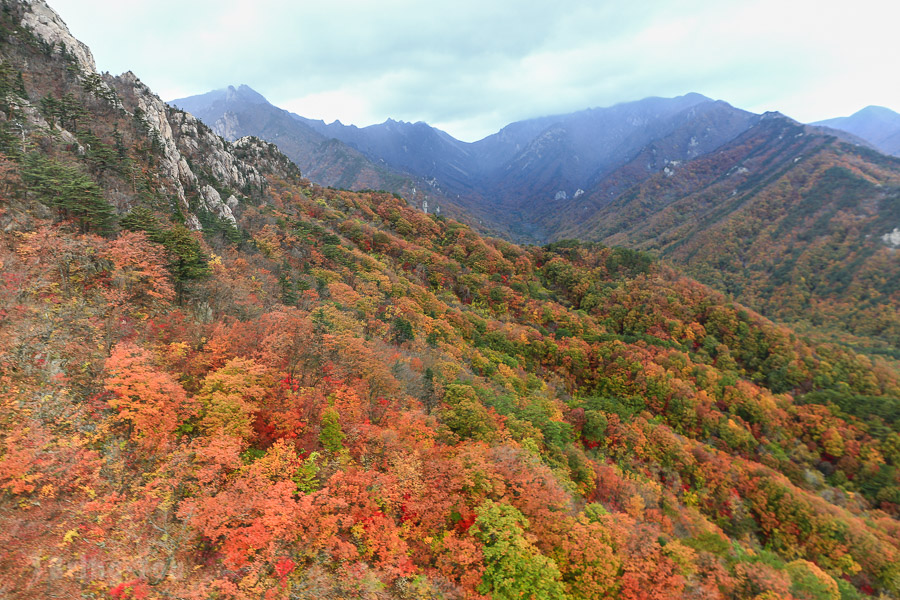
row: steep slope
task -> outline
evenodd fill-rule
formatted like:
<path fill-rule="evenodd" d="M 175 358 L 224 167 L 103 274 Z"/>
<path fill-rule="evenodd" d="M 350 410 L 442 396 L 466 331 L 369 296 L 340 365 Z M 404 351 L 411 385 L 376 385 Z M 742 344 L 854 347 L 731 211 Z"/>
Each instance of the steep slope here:
<path fill-rule="evenodd" d="M 595 137 L 597 146 L 604 147 L 606 155 L 602 161 L 594 161 L 595 170 L 585 171 L 578 177 L 581 183 L 573 193 L 555 193 L 551 188 L 531 195 L 519 185 L 512 188 L 520 206 L 527 206 L 528 221 L 534 223 L 529 232 L 532 237 L 541 240 L 560 238 L 559 232 L 573 224 L 580 223 L 624 191 L 656 174 L 711 152 L 746 130 L 755 119 L 755 115 L 738 110 L 723 102 L 702 101 L 670 116 L 656 116 L 649 118 L 645 109 L 631 116 L 627 122 L 634 123 L 637 129 L 615 135 L 607 132 L 604 137 L 599 130 Z M 611 125 L 624 119 L 620 114 L 607 117 Z M 571 162 L 580 163 L 579 154 L 573 154 Z M 637 114 L 644 115 L 645 123 L 638 118 Z"/>
<path fill-rule="evenodd" d="M 501 186 L 510 184 L 508 180 L 529 169 L 558 172 L 562 180 L 584 187 L 590 184 L 591 180 L 630 159 L 649 142 L 667 136 L 684 118 L 683 113 L 693 117 L 699 107 L 715 103 L 700 94 L 689 94 L 672 99 L 650 98 L 606 108 L 594 109 L 557 117 L 521 150 L 507 160 L 499 177 Z M 737 134 L 724 130 L 720 135 L 728 139 Z M 749 119 L 749 113 L 735 110 L 735 112 Z M 570 187 L 561 189 L 571 195 L 575 191 Z"/>
<path fill-rule="evenodd" d="M 399 170 L 417 175 L 428 182 L 430 189 L 451 194 L 472 193 L 474 183 L 479 172 L 479 166 L 467 144 L 456 139 L 446 133 L 423 122 L 411 123 L 389 119 L 383 123 L 360 128 L 353 125 L 344 125 L 338 121 L 330 124 L 293 115 L 295 119 L 309 125 L 321 133 L 342 141 L 357 149 L 373 160 L 381 161 Z"/>
<path fill-rule="evenodd" d="M 258 198 L 266 186 L 265 173 L 277 173 L 286 177 L 300 176 L 295 166 L 265 143 L 247 137 L 231 145 L 215 135 L 198 120 L 165 104 L 131 73 L 115 77 L 97 75 L 90 51 L 68 33 L 58 16 L 43 3 L 13 3 L 6 7 L 4 51 L 0 89 L 4 112 L 0 127 L 0 148 L 9 157 L 26 162 L 24 175 L 42 183 L 47 203 L 61 214 L 78 219 L 83 229 L 109 230 L 116 214 L 142 204 L 176 214 L 179 222 L 199 231 L 204 223 L 227 228 L 236 225 L 234 210 L 244 200 Z M 57 189 L 54 173 L 68 172 L 80 161 L 89 177 L 102 184 L 81 195 L 78 190 Z M 274 157 L 265 166 L 235 158 L 235 154 Z M 14 199 L 3 216 L 8 223 L 21 215 Z"/>
<path fill-rule="evenodd" d="M 900 343 L 900 325 L 896 308 L 900 303 L 900 265 L 896 262 L 894 232 L 900 225 L 900 161 L 841 141 L 776 114 L 767 115 L 742 136 L 716 152 L 661 173 L 623 194 L 584 223 L 571 228 L 567 234 L 653 251 L 686 268 L 692 275 L 777 319 L 868 338 L 868 342 L 896 349 Z"/>
<path fill-rule="evenodd" d="M 578 206 L 588 202 L 595 208 L 600 208 L 633 186 L 661 172 L 666 173 L 695 158 L 708 154 L 724 145 L 723 139 L 729 141 L 752 126 L 758 117 L 742 111 L 736 111 L 726 103 L 717 102 L 700 105 L 678 114 L 672 123 L 670 132 L 659 136 L 640 148 L 636 154 L 629 153 L 630 158 L 621 162 L 614 167 L 594 174 L 588 192 L 582 195 L 579 201 L 555 206 L 554 214 L 560 218 L 580 219 Z"/>
<path fill-rule="evenodd" d="M 325 189 L 302 180 L 273 146 L 248 139 L 230 146 L 180 111 L 164 107 L 131 74 L 102 83 L 71 51 L 49 42 L 72 37 L 43 1 L 6 3 L 0 15 L 0 168 L 3 225 L 0 238 L 0 596 L 13 599 L 43 597 L 298 599 L 525 598 L 827 598 L 900 595 L 900 379 L 893 366 L 832 345 L 810 343 L 639 252 L 573 243 L 527 248 L 481 236 L 463 224 L 416 210 L 392 194 Z M 231 229 L 201 211 L 202 183 L 223 196 L 242 173 L 246 186 L 234 192 Z M 172 237 L 192 214 L 205 230 Z M 58 122 L 39 125 L 45 111 Z M 88 123 L 93 137 L 79 145 Z"/>
<path fill-rule="evenodd" d="M 410 177 L 377 165 L 352 148 L 314 130 L 285 111 L 270 104 L 264 97 L 245 85 L 241 85 L 186 98 L 174 100 L 170 103 L 190 113 L 206 123 L 218 134 L 230 141 L 250 135 L 273 143 L 298 166 L 306 177 L 322 185 L 351 189 L 382 189 L 410 196 L 414 184 Z"/>
<path fill-rule="evenodd" d="M 900 156 L 900 115 L 889 109 L 877 106 L 869 106 L 849 116 L 830 119 L 814 123 L 816 125 L 837 129 L 851 133 L 867 141 L 883 153 Z"/>

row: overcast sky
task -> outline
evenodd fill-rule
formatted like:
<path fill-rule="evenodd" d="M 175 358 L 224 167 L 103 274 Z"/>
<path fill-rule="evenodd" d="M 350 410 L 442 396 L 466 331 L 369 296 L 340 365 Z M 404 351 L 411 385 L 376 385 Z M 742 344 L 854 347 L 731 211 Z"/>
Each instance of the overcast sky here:
<path fill-rule="evenodd" d="M 516 120 L 656 96 L 674 96 L 694 91 L 755 112 L 777 110 L 805 122 L 850 114 L 872 103 L 900 111 L 900 50 L 896 30 L 900 17 L 898 0 L 452 0 L 117 0 L 48 0 L 76 36 L 91 47 L 99 70 L 117 74 L 130 69 L 166 101 L 238 84 L 247 84 L 275 104 L 307 117 L 366 125 L 386 120 L 425 121 L 469 142 L 479 139 Z"/>

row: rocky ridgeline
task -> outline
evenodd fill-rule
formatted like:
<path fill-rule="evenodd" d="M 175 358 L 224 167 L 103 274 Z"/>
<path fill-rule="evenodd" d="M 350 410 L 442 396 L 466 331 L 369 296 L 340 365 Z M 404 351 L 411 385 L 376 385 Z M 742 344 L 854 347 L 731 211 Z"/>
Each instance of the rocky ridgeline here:
<path fill-rule="evenodd" d="M 266 188 L 266 173 L 288 178 L 299 176 L 297 168 L 272 145 L 255 138 L 244 138 L 233 144 L 225 141 L 193 116 L 167 105 L 130 71 L 118 76 L 97 73 L 92 54 L 86 46 L 73 37 L 59 15 L 42 0 L 19 0 L 22 16 L 21 25 L 49 47 L 53 53 L 64 55 L 76 69 L 78 78 L 95 96 L 129 117 L 139 119 L 144 126 L 146 134 L 158 141 L 159 155 L 158 172 L 167 191 L 176 197 L 190 227 L 199 231 L 202 226 L 188 199 L 190 191 L 195 191 L 199 207 L 235 225 L 234 209 L 247 197 Z M 21 106 L 29 129 L 53 129 L 67 143 L 77 143 L 75 136 L 58 123 L 52 126 L 46 122 L 36 106 Z M 234 190 L 225 199 L 218 190 Z M 245 159 L 238 158 L 233 151 L 237 148 Z"/>
<path fill-rule="evenodd" d="M 73 36 L 59 15 L 42 0 L 20 0 L 20 4 L 24 7 L 24 14 L 22 18 L 21 25 L 32 32 L 35 36 L 44 41 L 58 52 L 65 52 L 75 60 L 84 73 L 94 73 L 96 69 L 93 56 L 88 47 Z"/>

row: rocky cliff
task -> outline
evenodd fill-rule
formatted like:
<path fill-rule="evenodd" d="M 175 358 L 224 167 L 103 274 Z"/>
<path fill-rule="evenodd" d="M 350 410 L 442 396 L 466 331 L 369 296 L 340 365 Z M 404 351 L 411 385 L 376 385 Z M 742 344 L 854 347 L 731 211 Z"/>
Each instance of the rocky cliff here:
<path fill-rule="evenodd" d="M 270 144 L 254 138 L 244 138 L 232 143 L 225 141 L 193 116 L 166 104 L 131 72 L 116 76 L 97 73 L 93 57 L 87 47 L 73 37 L 59 15 L 42 0 L 28 0 L 6 4 L 18 27 L 8 24 L 11 46 L 3 63 L 12 70 L 34 72 L 22 93 L 14 94 L 15 115 L 5 123 L 20 132 L 25 151 L 28 140 L 46 139 L 60 142 L 82 158 L 105 142 L 101 124 L 90 116 L 114 116 L 115 128 L 109 137 L 123 136 L 122 128 L 131 129 L 125 136 L 139 146 L 148 148 L 147 166 L 159 188 L 155 193 L 169 197 L 179 208 L 189 228 L 202 229 L 199 211 L 204 211 L 232 225 L 236 223 L 234 212 L 240 204 L 266 188 L 266 173 L 288 178 L 300 176 L 299 170 Z M 138 185 L 132 184 L 132 193 L 107 194 L 107 198 L 120 214 L 140 203 Z M 69 111 L 82 117 L 48 119 L 48 106 L 65 100 L 76 107 Z M 53 81 L 49 75 L 55 62 L 65 62 L 67 77 L 64 81 Z M 93 147 L 86 140 L 85 131 L 98 138 Z"/>

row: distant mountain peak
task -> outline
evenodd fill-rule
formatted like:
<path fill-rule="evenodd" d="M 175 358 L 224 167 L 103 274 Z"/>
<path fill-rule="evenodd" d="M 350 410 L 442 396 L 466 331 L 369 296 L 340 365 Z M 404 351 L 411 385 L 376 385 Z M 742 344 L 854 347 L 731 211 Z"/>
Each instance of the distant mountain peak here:
<path fill-rule="evenodd" d="M 876 116 L 900 119 L 900 114 L 886 107 L 875 105 L 869 105 L 853 114 L 856 116 L 860 116 L 865 115 Z"/>
<path fill-rule="evenodd" d="M 874 113 L 890 115 L 896 115 L 897 113 L 888 108 L 884 106 L 880 106 L 876 104 L 871 104 L 866 107 L 856 111 L 856 114 L 865 113 Z"/>
<path fill-rule="evenodd" d="M 270 104 L 264 96 L 254 90 L 246 84 L 241 84 L 236 88 L 230 84 L 226 89 L 226 101 L 240 101 L 252 104 Z"/>
<path fill-rule="evenodd" d="M 828 127 L 848 132 L 865 140 L 882 152 L 896 156 L 900 156 L 900 114 L 886 107 L 875 105 L 869 105 L 849 116 L 833 118 L 813 123 L 813 125 Z"/>
<path fill-rule="evenodd" d="M 245 84 L 241 84 L 236 87 L 232 85 L 211 91 L 201 95 L 171 100 L 170 104 L 197 115 L 201 106 L 206 106 L 216 103 L 254 105 L 271 105 L 265 97 Z"/>

